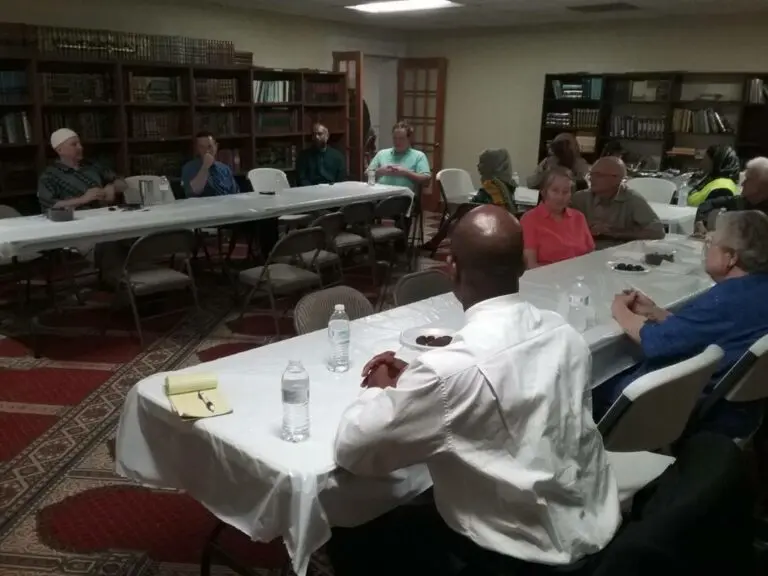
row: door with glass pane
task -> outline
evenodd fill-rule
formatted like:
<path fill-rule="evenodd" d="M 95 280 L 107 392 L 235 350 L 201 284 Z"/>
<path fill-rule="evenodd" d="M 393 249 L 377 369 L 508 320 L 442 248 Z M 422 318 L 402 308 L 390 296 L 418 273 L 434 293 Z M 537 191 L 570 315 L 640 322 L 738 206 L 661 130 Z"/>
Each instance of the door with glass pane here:
<path fill-rule="evenodd" d="M 347 165 L 350 180 L 362 180 L 363 172 L 363 104 L 362 99 L 363 65 L 363 52 L 355 51 L 353 52 L 333 52 L 334 70 L 338 72 L 345 72 L 347 76 L 348 106 L 347 131 Z"/>
<path fill-rule="evenodd" d="M 414 129 L 412 143 L 413 147 L 424 152 L 428 157 L 433 176 L 442 168 L 442 148 L 445 106 L 445 89 L 447 62 L 446 58 L 405 58 L 399 60 L 398 71 L 398 118 L 408 122 Z M 425 210 L 435 211 L 439 209 L 440 197 L 434 177 L 432 183 L 424 190 L 423 205 Z"/>

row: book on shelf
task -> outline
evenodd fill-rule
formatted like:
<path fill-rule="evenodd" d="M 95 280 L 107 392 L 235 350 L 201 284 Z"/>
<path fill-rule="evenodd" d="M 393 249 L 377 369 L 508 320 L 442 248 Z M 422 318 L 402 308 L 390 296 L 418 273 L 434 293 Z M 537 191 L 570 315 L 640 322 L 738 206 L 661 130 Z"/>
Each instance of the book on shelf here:
<path fill-rule="evenodd" d="M 291 170 L 295 169 L 298 150 L 296 145 L 286 145 L 278 143 L 274 143 L 256 149 L 256 167 L 266 167 L 275 168 L 283 170 Z"/>
<path fill-rule="evenodd" d="M 296 82 L 292 80 L 253 80 L 253 103 L 280 103 L 296 101 Z"/>
<path fill-rule="evenodd" d="M 272 109 L 260 111 L 256 114 L 256 129 L 257 133 L 267 134 L 274 133 L 293 133 L 298 132 L 298 111 L 290 109 Z"/>
<path fill-rule="evenodd" d="M 181 78 L 177 76 L 166 77 L 162 76 L 145 76 L 135 75 L 129 72 L 128 77 L 128 83 L 130 90 L 130 101 L 137 103 L 179 103 L 182 99 L 182 85 Z"/>
<path fill-rule="evenodd" d="M 170 111 L 154 112 L 142 111 L 140 112 L 132 112 L 130 117 L 131 127 L 131 135 L 135 138 L 155 138 L 159 139 L 182 136 L 182 118 L 180 112 Z"/>
<path fill-rule="evenodd" d="M 666 121 L 665 117 L 646 117 L 626 115 L 618 115 L 611 118 L 610 136 L 618 138 L 635 139 L 664 139 Z"/>
<path fill-rule="evenodd" d="M 27 112 L 24 111 L 20 112 L 12 112 L 4 114 L 0 118 L 0 144 L 28 144 L 32 142 L 32 131 Z"/>
<path fill-rule="evenodd" d="M 346 127 L 347 119 L 343 110 L 329 109 L 323 109 L 323 112 L 311 111 L 305 110 L 303 118 L 303 125 L 308 133 L 314 124 L 319 123 L 325 126 L 331 133 L 338 132 L 344 132 Z"/>
<path fill-rule="evenodd" d="M 181 169 L 184 163 L 184 156 L 180 153 L 158 153 L 156 154 L 133 154 L 129 156 L 129 163 L 131 175 L 154 175 L 172 177 L 177 177 L 181 174 Z"/>
<path fill-rule="evenodd" d="M 0 161 L 0 193 L 18 191 L 28 190 L 32 191 L 36 189 L 38 174 L 34 161 Z"/>
<path fill-rule="evenodd" d="M 307 82 L 305 85 L 305 92 L 304 97 L 305 103 L 312 104 L 344 104 L 343 85 L 336 81 L 332 82 Z"/>
<path fill-rule="evenodd" d="M 197 130 L 208 131 L 217 136 L 221 136 L 237 134 L 241 132 L 241 112 L 231 111 L 226 112 L 196 113 L 196 120 Z"/>
<path fill-rule="evenodd" d="M 760 78 L 753 78 L 749 80 L 747 98 L 747 102 L 751 104 L 764 104 L 768 99 L 768 88 L 765 84 L 764 80 Z"/>
<path fill-rule="evenodd" d="M 45 73 L 39 74 L 45 103 L 87 103 L 112 102 L 114 98 L 112 77 L 108 74 L 70 73 Z"/>
<path fill-rule="evenodd" d="M 43 133 L 47 135 L 61 128 L 69 128 L 77 132 L 80 137 L 85 140 L 93 140 L 113 138 L 115 134 L 114 130 L 115 126 L 114 118 L 103 112 L 97 112 L 87 111 L 88 112 L 52 113 L 45 113 L 43 116 Z"/>
<path fill-rule="evenodd" d="M 209 78 L 195 78 L 194 82 L 195 96 L 195 102 L 202 104 L 233 104 L 238 102 L 238 84 L 236 79 L 232 78 L 227 79 Z"/>
<path fill-rule="evenodd" d="M 599 109 L 576 109 L 569 112 L 548 112 L 545 116 L 545 126 L 550 127 L 556 127 L 584 129 L 597 128 L 599 123 Z"/>
<path fill-rule="evenodd" d="M 732 134 L 734 130 L 727 117 L 710 108 L 696 110 L 684 109 L 675 109 L 673 112 L 672 131 L 683 133 L 714 134 Z"/>
<path fill-rule="evenodd" d="M 554 98 L 560 100 L 598 100 L 602 98 L 603 80 L 601 77 L 588 77 L 580 80 L 564 81 L 557 79 L 552 79 L 551 84 Z"/>
<path fill-rule="evenodd" d="M 21 102 L 29 98 L 29 93 L 26 72 L 22 71 L 8 70 L 0 70 L 0 103 L 7 103 L 11 104 Z"/>

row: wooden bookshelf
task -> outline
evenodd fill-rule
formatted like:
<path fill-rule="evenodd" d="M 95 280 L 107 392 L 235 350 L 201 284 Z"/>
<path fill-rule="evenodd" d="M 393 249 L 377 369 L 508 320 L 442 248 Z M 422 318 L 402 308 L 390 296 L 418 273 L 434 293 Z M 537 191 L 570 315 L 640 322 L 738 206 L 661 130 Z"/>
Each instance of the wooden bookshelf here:
<path fill-rule="evenodd" d="M 709 145 L 724 144 L 733 146 L 743 161 L 759 155 L 768 155 L 768 73 L 698 73 L 674 72 L 612 74 L 555 74 L 546 76 L 543 100 L 539 153 L 540 160 L 546 156 L 549 143 L 559 132 L 573 132 L 585 149 L 583 155 L 592 163 L 609 140 L 618 140 L 633 158 L 658 158 L 660 168 L 688 169 L 695 166 Z"/>
<path fill-rule="evenodd" d="M 280 168 L 293 177 L 297 153 L 310 143 L 312 123 L 319 120 L 329 127 L 331 144 L 344 151 L 347 146 L 346 121 L 347 115 L 346 74 L 311 70 L 271 69 L 242 64 L 208 62 L 179 64 L 165 61 L 72 57 L 40 53 L 39 46 L 0 46 L 0 203 L 34 205 L 38 176 L 55 155 L 48 142 L 51 131 L 66 126 L 78 132 L 84 144 L 86 157 L 104 162 L 122 175 L 155 174 L 178 180 L 181 166 L 194 155 L 194 134 L 203 129 L 214 133 L 219 143 L 219 160 L 230 165 L 241 176 L 253 168 L 265 166 Z M 197 54 L 198 60 L 223 58 Z M 226 52 L 220 43 L 213 46 Z"/>

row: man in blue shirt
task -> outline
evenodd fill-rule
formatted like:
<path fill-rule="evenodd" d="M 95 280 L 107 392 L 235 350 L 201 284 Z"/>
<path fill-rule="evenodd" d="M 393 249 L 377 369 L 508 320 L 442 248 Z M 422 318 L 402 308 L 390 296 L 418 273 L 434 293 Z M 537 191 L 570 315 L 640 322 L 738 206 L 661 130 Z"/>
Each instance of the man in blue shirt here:
<path fill-rule="evenodd" d="M 215 159 L 218 151 L 218 145 L 212 133 L 203 131 L 197 134 L 195 142 L 197 157 L 184 165 L 182 169 L 182 182 L 187 198 L 221 196 L 240 193 L 240 189 L 232 171 L 230 167 Z M 258 238 L 259 246 L 265 259 L 278 240 L 278 223 L 276 219 L 270 219 L 246 223 L 242 226 L 250 243 L 253 237 Z M 235 243 L 235 235 L 230 242 L 228 258 L 231 254 Z M 236 232 L 240 227 L 233 227 Z"/>
<path fill-rule="evenodd" d="M 715 233 L 706 242 L 705 269 L 716 283 L 710 290 L 689 302 L 674 314 L 658 307 L 646 296 L 635 291 L 617 295 L 612 305 L 613 316 L 629 337 L 641 346 L 645 359 L 636 369 L 594 389 L 595 415 L 598 419 L 627 385 L 646 373 L 692 357 L 714 343 L 726 352 L 705 393 L 723 376 L 758 339 L 768 333 L 768 216 L 757 210 L 721 214 Z M 732 437 L 746 437 L 754 431 L 760 423 L 761 406 L 753 404 L 730 404 L 723 401 L 707 426 Z"/>

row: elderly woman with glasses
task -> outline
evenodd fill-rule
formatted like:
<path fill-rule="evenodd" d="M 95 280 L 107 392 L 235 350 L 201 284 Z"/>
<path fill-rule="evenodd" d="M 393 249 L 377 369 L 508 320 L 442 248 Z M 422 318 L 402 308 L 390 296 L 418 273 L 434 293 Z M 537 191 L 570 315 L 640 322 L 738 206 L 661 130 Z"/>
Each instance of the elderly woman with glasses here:
<path fill-rule="evenodd" d="M 633 290 L 617 295 L 612 305 L 613 316 L 629 337 L 641 347 L 645 360 L 629 374 L 603 384 L 594 390 L 595 415 L 598 419 L 625 387 L 643 374 L 695 356 L 711 344 L 719 345 L 726 353 L 704 394 L 709 391 L 757 340 L 768 333 L 768 254 L 768 216 L 756 210 L 724 213 L 718 220 L 718 227 L 705 243 L 704 267 L 716 285 L 690 301 L 675 313 L 660 308 L 647 296 Z M 714 412 L 707 427 L 734 438 L 743 438 L 754 432 L 761 420 L 761 405 L 723 403 Z"/>

